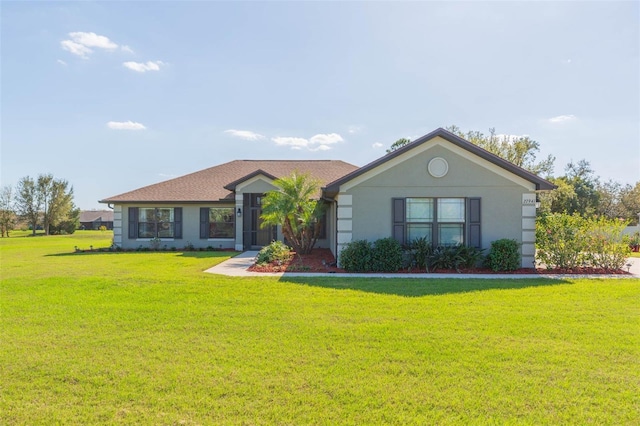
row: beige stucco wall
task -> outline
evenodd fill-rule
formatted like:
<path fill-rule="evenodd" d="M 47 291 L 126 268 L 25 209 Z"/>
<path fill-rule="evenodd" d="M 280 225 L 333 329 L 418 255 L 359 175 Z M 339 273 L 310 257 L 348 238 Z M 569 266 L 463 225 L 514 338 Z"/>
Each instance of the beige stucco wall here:
<path fill-rule="evenodd" d="M 361 177 L 355 185 L 344 185 L 338 197 L 347 200 L 342 209 L 345 220 L 351 228 L 351 235 L 346 231 L 341 234 L 340 230 L 349 228 L 340 224 L 340 212 L 338 212 L 338 251 L 341 241 L 365 239 L 370 241 L 391 236 L 392 230 L 392 197 L 481 197 L 481 235 L 482 247 L 488 249 L 492 241 L 502 238 L 510 238 L 523 243 L 523 236 L 530 240 L 530 235 L 523 232 L 523 226 L 528 226 L 528 222 L 523 220 L 523 194 L 533 194 L 534 186 L 518 177 L 506 175 L 489 163 L 455 147 L 449 148 L 444 144 L 435 143 L 428 146 L 410 151 L 392 165 L 385 165 L 386 171 L 374 170 Z M 448 164 L 448 173 L 443 177 L 437 178 L 430 175 L 427 168 L 429 161 L 436 157 L 444 158 Z M 527 241 L 523 251 L 523 266 L 531 267 L 533 262 L 532 241 Z M 526 209 L 527 216 L 530 212 Z"/>

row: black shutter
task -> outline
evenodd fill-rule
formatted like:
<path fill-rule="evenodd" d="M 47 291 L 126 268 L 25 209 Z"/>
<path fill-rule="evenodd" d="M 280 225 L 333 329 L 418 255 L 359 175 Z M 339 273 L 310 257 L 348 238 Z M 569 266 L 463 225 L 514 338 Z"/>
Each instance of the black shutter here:
<path fill-rule="evenodd" d="M 468 198 L 468 205 L 469 219 L 468 224 L 469 234 L 469 240 L 468 244 L 470 247 L 481 248 L 482 243 L 481 242 L 481 198 Z"/>
<path fill-rule="evenodd" d="M 208 229 L 209 227 L 209 213 L 210 209 L 205 207 L 201 207 L 203 208 L 200 208 L 200 238 L 203 239 L 207 239 L 209 235 Z"/>
<path fill-rule="evenodd" d="M 393 238 L 403 245 L 405 244 L 405 229 L 406 225 L 405 220 L 405 198 L 393 198 L 392 201 L 392 234 Z"/>
<path fill-rule="evenodd" d="M 128 207 L 128 237 L 131 239 L 136 239 L 138 236 L 138 214 L 139 209 L 136 207 Z"/>
<path fill-rule="evenodd" d="M 182 239 L 182 209 L 181 207 L 177 207 L 175 208 L 174 209 L 174 238 L 177 239 Z"/>

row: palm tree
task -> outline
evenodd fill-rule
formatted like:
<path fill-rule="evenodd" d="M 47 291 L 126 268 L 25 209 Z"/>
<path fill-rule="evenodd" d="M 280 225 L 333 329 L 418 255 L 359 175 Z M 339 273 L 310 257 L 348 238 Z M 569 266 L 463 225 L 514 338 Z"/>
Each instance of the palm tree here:
<path fill-rule="evenodd" d="M 295 171 L 289 176 L 278 179 L 272 183 L 280 189 L 267 192 L 262 203 L 262 227 L 281 225 L 283 234 L 288 244 L 299 254 L 306 254 L 310 253 L 317 240 L 321 230 L 321 218 L 324 211 L 324 204 L 319 200 L 313 198 L 318 196 L 320 184 L 308 175 Z"/>

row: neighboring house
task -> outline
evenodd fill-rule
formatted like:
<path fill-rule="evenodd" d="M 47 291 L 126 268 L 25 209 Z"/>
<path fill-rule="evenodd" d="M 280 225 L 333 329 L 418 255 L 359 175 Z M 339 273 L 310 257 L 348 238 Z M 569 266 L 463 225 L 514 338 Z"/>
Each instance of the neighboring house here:
<path fill-rule="evenodd" d="M 114 212 L 111 210 L 89 210 L 87 211 L 81 211 L 79 220 L 80 224 L 80 229 L 85 230 L 98 230 L 101 226 L 105 226 L 109 230 L 113 230 Z"/>
<path fill-rule="evenodd" d="M 264 193 L 274 189 L 273 180 L 289 175 L 295 170 L 308 173 L 322 182 L 321 198 L 328 203 L 323 236 L 318 243 L 318 247 L 328 247 L 336 255 L 349 242 L 362 239 L 371 241 L 390 236 L 405 244 L 419 237 L 426 237 L 434 244 L 461 244 L 488 249 L 492 241 L 503 238 L 515 239 L 522 244 L 522 266 L 531 267 L 534 259 L 535 239 L 536 192 L 555 189 L 551 183 L 486 151 L 443 129 L 438 129 L 369 164 L 359 168 L 341 161 L 262 161 L 238 160 L 102 200 L 114 207 L 114 243 L 124 248 L 134 248 L 148 244 L 151 238 L 159 238 L 169 247 L 183 247 L 188 243 L 197 247 L 232 248 L 238 250 L 258 248 L 283 237 L 279 228 L 262 229 L 260 225 L 260 201 Z"/>

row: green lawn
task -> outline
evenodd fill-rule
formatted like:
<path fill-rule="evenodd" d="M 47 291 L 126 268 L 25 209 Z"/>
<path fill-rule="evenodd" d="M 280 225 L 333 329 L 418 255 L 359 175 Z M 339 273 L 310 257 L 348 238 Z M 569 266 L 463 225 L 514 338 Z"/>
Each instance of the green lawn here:
<path fill-rule="evenodd" d="M 71 236 L 0 238 L 2 280 L 0 290 L 0 424 L 355 424 L 640 424 L 640 280 L 432 280 L 228 278 L 201 273 L 205 269 L 229 257 L 230 253 L 73 253 L 74 245 L 84 249 L 110 246 L 111 234 L 83 230 Z"/>

